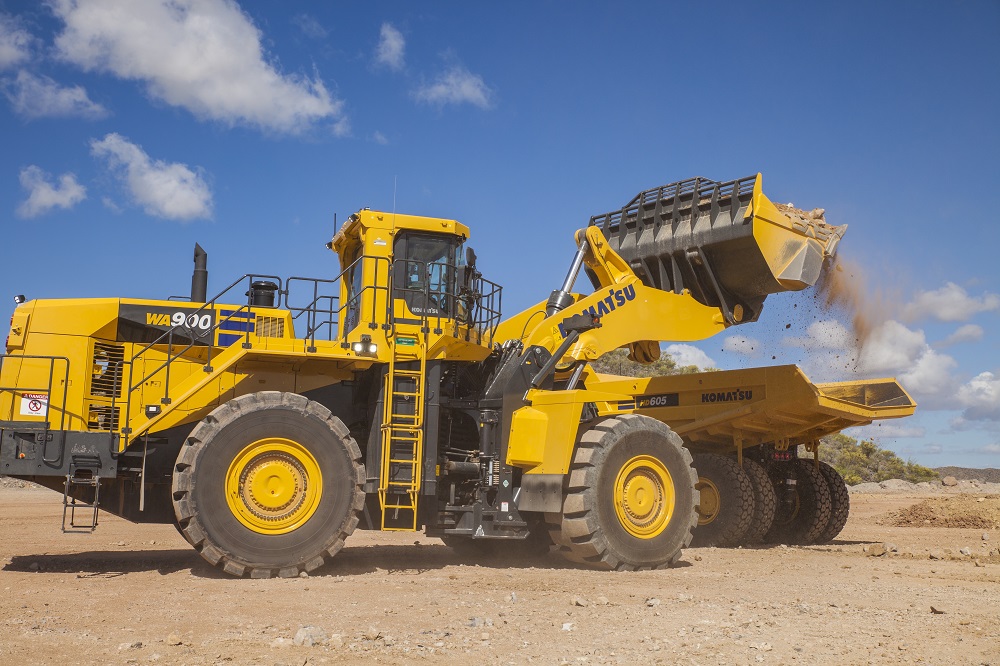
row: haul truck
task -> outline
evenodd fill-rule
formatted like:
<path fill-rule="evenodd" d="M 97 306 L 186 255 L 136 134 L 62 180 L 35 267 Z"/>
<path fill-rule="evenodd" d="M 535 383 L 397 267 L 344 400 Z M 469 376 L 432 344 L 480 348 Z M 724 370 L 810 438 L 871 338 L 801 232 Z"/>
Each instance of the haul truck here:
<path fill-rule="evenodd" d="M 342 273 L 334 279 L 245 275 L 208 300 L 206 255 L 197 245 L 190 301 L 110 298 L 24 301 L 15 309 L 0 374 L 0 472 L 49 487 L 63 494 L 63 529 L 92 531 L 102 510 L 135 522 L 171 523 L 208 562 L 234 576 L 292 576 L 313 570 L 338 552 L 355 528 L 425 532 L 458 549 L 556 549 L 572 561 L 622 571 L 674 564 L 694 535 L 704 543 L 831 539 L 844 524 L 848 502 L 842 481 L 831 469 L 794 455 L 800 443 L 815 453 L 819 437 L 846 427 L 911 414 L 915 405 L 894 379 L 814 385 L 794 366 L 639 379 L 601 375 L 589 364 L 604 353 L 627 346 L 633 359 L 648 362 L 658 357 L 660 341 L 696 341 L 758 318 L 767 294 L 813 286 L 845 230 L 774 206 L 763 193 L 759 175 L 725 183 L 696 178 L 645 191 L 616 212 L 595 217 L 575 235 L 576 251 L 565 281 L 549 298 L 505 320 L 501 316 L 501 288 L 478 271 L 467 227 L 458 221 L 363 210 L 348 219 L 327 245 L 339 258 Z M 589 293 L 574 291 L 581 270 L 594 287 Z"/>

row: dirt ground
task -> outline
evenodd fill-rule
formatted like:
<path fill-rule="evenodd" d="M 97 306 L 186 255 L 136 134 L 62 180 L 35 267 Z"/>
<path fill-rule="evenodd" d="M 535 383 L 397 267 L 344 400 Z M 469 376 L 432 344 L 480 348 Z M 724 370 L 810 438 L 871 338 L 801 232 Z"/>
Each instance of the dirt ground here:
<path fill-rule="evenodd" d="M 59 494 L 37 489 L 0 488 L 0 618 L 0 664 L 331 664 L 356 663 L 543 664 L 578 663 L 753 664 L 873 663 L 1000 664 L 1000 532 L 993 529 L 894 525 L 886 518 L 928 499 L 920 495 L 853 494 L 851 519 L 833 545 L 750 549 L 689 549 L 679 567 L 657 572 L 611 573 L 576 568 L 552 557 L 517 565 L 498 558 L 476 564 L 462 560 L 437 540 L 413 534 L 356 532 L 338 558 L 306 579 L 234 580 L 212 570 L 169 525 L 135 526 L 105 514 L 95 534 L 61 535 Z M 314 637 L 316 646 L 295 645 L 296 635 Z"/>

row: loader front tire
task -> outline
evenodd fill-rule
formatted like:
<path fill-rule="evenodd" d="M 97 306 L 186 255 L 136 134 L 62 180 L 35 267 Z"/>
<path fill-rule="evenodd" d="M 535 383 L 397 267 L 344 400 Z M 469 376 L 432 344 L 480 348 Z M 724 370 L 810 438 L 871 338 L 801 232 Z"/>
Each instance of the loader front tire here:
<path fill-rule="evenodd" d="M 321 567 L 327 557 L 335 555 L 356 527 L 364 502 L 364 470 L 360 463 L 360 451 L 345 425 L 324 407 L 297 394 L 270 391 L 241 396 L 217 408 L 195 427 L 184 443 L 174 468 L 172 492 L 175 513 L 181 533 L 209 563 L 236 577 L 248 574 L 253 578 L 290 577 Z"/>
<path fill-rule="evenodd" d="M 825 479 L 831 494 L 831 513 L 829 522 L 826 527 L 816 541 L 820 543 L 830 542 L 842 531 L 847 522 L 850 509 L 850 496 L 844 478 L 828 463 L 820 461 L 819 470 Z"/>
<path fill-rule="evenodd" d="M 754 459 L 744 458 L 743 468 L 750 480 L 754 495 L 754 509 L 749 528 L 742 541 L 743 545 L 754 545 L 760 543 L 773 524 L 776 510 L 776 496 L 774 487 L 771 482 L 764 467 Z"/>
<path fill-rule="evenodd" d="M 646 416 L 622 415 L 601 422 L 584 433 L 578 441 L 565 484 L 562 514 L 546 515 L 554 541 L 568 560 L 599 568 L 621 570 L 655 569 L 670 566 L 679 559 L 682 549 L 690 544 L 692 530 L 697 521 L 695 484 L 697 480 L 690 453 L 683 447 L 681 439 L 667 425 Z"/>
<path fill-rule="evenodd" d="M 699 495 L 698 525 L 694 531 L 692 546 L 698 547 L 721 546 L 733 546 L 739 544 L 749 530 L 754 513 L 754 492 L 750 479 L 732 457 L 711 453 L 700 453 L 694 455 L 694 464 L 699 477 L 696 485 Z"/>

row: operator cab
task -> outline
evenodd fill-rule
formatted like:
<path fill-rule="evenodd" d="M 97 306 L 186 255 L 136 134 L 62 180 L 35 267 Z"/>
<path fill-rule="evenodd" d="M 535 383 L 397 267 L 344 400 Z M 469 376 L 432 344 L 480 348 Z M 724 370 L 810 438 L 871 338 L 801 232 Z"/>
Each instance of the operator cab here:
<path fill-rule="evenodd" d="M 462 239 L 449 235 L 404 231 L 396 235 L 393 247 L 393 299 L 403 299 L 410 313 L 419 316 L 450 319 L 456 314 L 459 289 L 457 278 L 462 260 Z"/>
<path fill-rule="evenodd" d="M 343 271 L 342 294 L 344 331 L 374 329 L 393 324 L 421 324 L 433 330 L 451 330 L 453 335 L 460 335 L 458 328 L 472 328 L 481 333 L 499 323 L 500 287 L 482 278 L 475 266 L 475 253 L 464 245 L 470 233 L 465 225 L 452 220 L 362 210 L 351 216 L 328 245 L 340 256 Z"/>

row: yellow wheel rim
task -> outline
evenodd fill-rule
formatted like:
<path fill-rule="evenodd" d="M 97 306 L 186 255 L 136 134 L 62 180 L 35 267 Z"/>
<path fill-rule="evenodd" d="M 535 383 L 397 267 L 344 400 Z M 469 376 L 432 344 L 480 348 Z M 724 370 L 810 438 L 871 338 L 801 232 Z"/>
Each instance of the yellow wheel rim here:
<path fill-rule="evenodd" d="M 698 525 L 703 525 L 711 523 L 718 517 L 721 506 L 720 494 L 717 486 L 710 480 L 704 477 L 699 477 L 698 483 L 695 485 L 695 489 L 699 491 L 700 495 L 698 514 L 699 514 Z"/>
<path fill-rule="evenodd" d="M 668 525 L 675 506 L 675 496 L 674 487 L 670 473 L 660 460 L 650 456 L 641 455 L 630 459 L 621 469 L 616 478 L 614 489 L 614 501 L 616 513 L 620 523 L 630 535 L 643 539 L 652 539 L 659 535 Z"/>
<path fill-rule="evenodd" d="M 312 454 L 299 443 L 283 438 L 265 438 L 248 445 L 235 457 L 229 468 L 225 482 L 226 499 L 231 511 L 243 525 L 257 533 L 274 535 L 288 533 L 300 527 L 314 515 L 322 495 L 322 478 L 318 463 Z"/>

